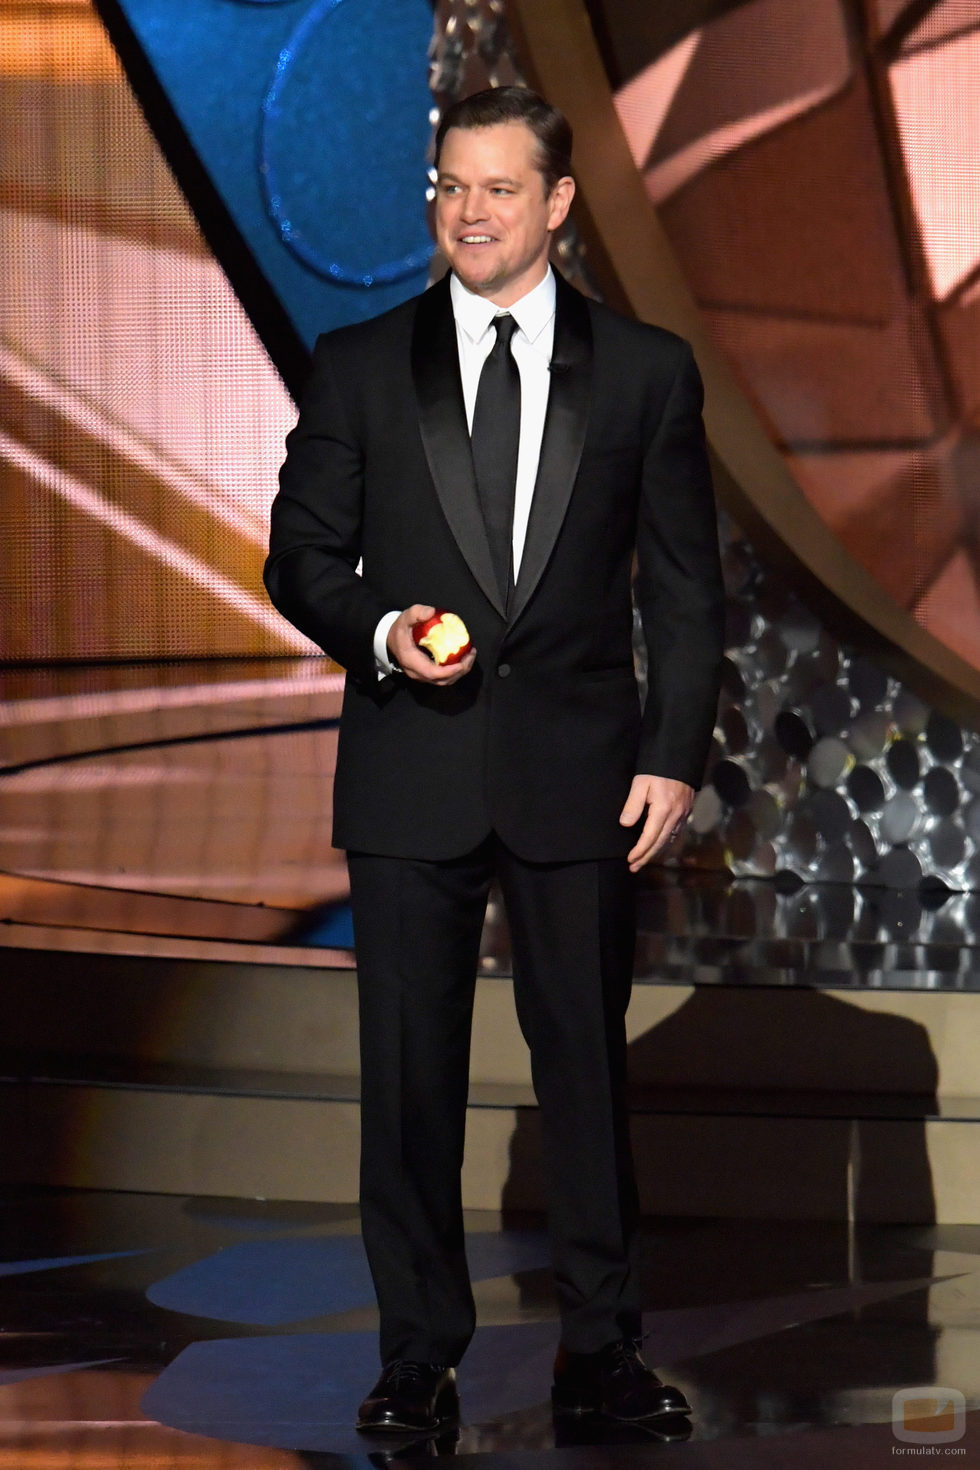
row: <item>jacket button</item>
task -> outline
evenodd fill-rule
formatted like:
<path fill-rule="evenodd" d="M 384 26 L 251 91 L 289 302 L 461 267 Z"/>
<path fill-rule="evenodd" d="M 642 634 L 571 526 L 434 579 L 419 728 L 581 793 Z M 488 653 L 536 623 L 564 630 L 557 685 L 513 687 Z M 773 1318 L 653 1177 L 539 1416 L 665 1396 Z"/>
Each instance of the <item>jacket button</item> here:
<path fill-rule="evenodd" d="M 498 676 L 505 679 L 511 672 L 511 664 L 504 662 L 498 666 L 497 671 Z"/>

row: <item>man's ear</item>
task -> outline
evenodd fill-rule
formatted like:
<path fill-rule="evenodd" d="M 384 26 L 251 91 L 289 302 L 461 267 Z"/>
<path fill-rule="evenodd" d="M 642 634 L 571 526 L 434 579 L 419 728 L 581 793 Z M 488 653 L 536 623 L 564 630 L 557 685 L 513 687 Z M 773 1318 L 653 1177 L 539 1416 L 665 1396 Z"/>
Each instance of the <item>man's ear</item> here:
<path fill-rule="evenodd" d="M 548 227 L 550 231 L 554 231 L 561 226 L 568 214 L 575 191 L 575 182 L 570 176 L 564 176 L 557 181 L 551 193 L 549 200 L 549 218 Z"/>

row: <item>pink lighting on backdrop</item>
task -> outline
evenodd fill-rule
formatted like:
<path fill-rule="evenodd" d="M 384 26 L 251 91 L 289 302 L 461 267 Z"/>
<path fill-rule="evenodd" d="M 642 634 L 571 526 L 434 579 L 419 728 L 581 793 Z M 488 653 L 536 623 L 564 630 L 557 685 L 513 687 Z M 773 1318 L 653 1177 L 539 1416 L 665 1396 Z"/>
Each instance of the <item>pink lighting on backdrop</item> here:
<path fill-rule="evenodd" d="M 890 68 L 897 117 L 924 249 L 936 297 L 942 301 L 980 264 L 980 31 L 971 32 L 940 46 L 903 57 Z M 973 21 L 980 19 L 980 6 L 972 5 Z"/>

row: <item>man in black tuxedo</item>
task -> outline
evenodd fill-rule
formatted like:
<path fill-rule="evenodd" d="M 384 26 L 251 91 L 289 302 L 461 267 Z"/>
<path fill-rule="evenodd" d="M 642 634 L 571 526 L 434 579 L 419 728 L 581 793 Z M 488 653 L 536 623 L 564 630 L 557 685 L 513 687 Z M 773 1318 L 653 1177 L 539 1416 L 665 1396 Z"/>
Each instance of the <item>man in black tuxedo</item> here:
<path fill-rule="evenodd" d="M 474 1331 L 475 1309 L 465 1260 L 460 1188 L 473 991 L 489 884 L 499 878 L 512 933 L 515 997 L 539 1103 L 561 1336 L 552 1397 L 556 1411 L 645 1420 L 689 1410 L 682 1394 L 659 1380 L 638 1355 L 641 1304 L 636 1258 L 638 1207 L 625 1111 L 625 1026 L 635 935 L 632 876 L 684 826 L 705 761 L 718 697 L 723 605 L 713 501 L 701 420 L 702 384 L 688 344 L 669 332 L 623 318 L 578 294 L 549 267 L 549 243 L 572 203 L 571 132 L 564 117 L 529 90 L 507 87 L 471 97 L 447 110 L 437 138 L 436 232 L 452 275 L 383 317 L 321 336 L 274 506 L 266 585 L 278 609 L 348 670 L 335 782 L 335 844 L 348 850 L 358 967 L 362 1064 L 361 1224 L 380 1306 L 382 1377 L 359 1410 L 359 1428 L 432 1431 L 458 1414 L 454 1371 Z M 460 616 L 475 646 L 458 665 L 436 665 L 414 641 L 411 629 L 439 608 Z M 633 670 L 631 591 L 634 560 L 650 687 L 642 714 Z"/>

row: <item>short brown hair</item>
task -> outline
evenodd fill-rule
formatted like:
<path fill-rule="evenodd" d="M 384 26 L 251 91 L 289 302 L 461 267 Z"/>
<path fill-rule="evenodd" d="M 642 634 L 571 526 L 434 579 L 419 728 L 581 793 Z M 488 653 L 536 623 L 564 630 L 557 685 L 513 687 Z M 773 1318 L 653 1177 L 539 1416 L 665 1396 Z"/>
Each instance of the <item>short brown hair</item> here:
<path fill-rule="evenodd" d="M 572 129 L 564 114 L 535 92 L 521 86 L 505 86 L 481 91 L 451 104 L 442 116 L 435 136 L 435 164 L 437 169 L 446 134 L 453 128 L 469 130 L 491 127 L 501 123 L 522 122 L 532 131 L 538 143 L 536 164 L 543 177 L 546 196 L 550 195 L 559 179 L 571 174 Z"/>

